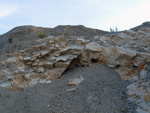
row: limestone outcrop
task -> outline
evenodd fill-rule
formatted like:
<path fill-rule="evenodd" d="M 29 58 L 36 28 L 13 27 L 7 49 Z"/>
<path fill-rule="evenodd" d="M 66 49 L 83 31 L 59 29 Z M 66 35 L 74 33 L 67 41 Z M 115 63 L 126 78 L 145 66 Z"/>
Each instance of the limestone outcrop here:
<path fill-rule="evenodd" d="M 13 53 L 10 58 L 6 60 L 1 62 L 1 65 L 8 64 L 14 68 L 9 68 L 0 70 L 0 86 L 5 87 L 16 90 L 23 89 L 30 87 L 38 83 L 50 83 L 50 81 L 60 77 L 65 70 L 73 68 L 77 66 L 88 66 L 93 62 L 97 62 L 105 65 L 117 71 L 120 75 L 122 79 L 128 80 L 132 83 L 126 88 L 128 89 L 127 94 L 130 100 L 136 102 L 140 108 L 136 109 L 140 111 L 142 110 L 150 113 L 150 37 L 150 28 L 142 28 L 137 30 L 131 30 L 123 32 L 116 34 L 107 35 L 103 36 L 97 36 L 93 39 L 89 40 L 83 37 L 73 37 L 67 38 L 63 36 L 56 37 L 50 36 L 43 39 L 37 40 L 38 45 L 32 47 L 28 49 Z"/>

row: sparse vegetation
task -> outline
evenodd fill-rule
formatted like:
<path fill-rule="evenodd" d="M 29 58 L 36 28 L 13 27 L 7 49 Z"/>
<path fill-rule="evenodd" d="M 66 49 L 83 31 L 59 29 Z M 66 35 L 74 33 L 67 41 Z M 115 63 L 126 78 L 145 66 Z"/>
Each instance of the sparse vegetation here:
<path fill-rule="evenodd" d="M 45 38 L 46 36 L 46 34 L 42 32 L 38 34 L 38 37 L 41 38 Z"/>
<path fill-rule="evenodd" d="M 12 43 L 12 38 L 11 36 L 8 40 L 9 43 Z"/>
<path fill-rule="evenodd" d="M 118 31 L 118 27 L 114 27 L 116 28 L 110 28 L 110 32 L 117 32 Z"/>

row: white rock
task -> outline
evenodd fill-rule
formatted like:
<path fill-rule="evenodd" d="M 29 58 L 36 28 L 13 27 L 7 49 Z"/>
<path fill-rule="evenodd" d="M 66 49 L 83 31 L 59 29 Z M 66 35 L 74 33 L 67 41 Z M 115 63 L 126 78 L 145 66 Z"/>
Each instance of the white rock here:
<path fill-rule="evenodd" d="M 56 61 L 67 61 L 67 59 L 71 56 L 69 55 L 64 55 L 62 56 L 56 57 Z"/>
<path fill-rule="evenodd" d="M 25 74 L 24 78 L 28 80 L 29 80 L 31 75 L 28 73 L 29 74 Z"/>
<path fill-rule="evenodd" d="M 0 84 L 0 87 L 7 88 L 11 87 L 12 82 L 7 82 Z"/>
<path fill-rule="evenodd" d="M 6 60 L 7 63 L 11 63 L 14 62 L 14 64 L 17 60 L 17 57 L 11 57 Z"/>
<path fill-rule="evenodd" d="M 50 80 L 46 81 L 44 78 L 44 80 L 40 80 L 39 84 L 40 83 L 51 83 L 51 81 Z"/>
<path fill-rule="evenodd" d="M 74 78 L 73 80 L 68 83 L 68 85 L 78 85 L 85 79 L 83 78 Z"/>
<path fill-rule="evenodd" d="M 146 77 L 146 70 L 143 69 L 140 73 L 140 78 L 143 79 Z"/>
<path fill-rule="evenodd" d="M 41 55 L 43 56 L 49 53 L 49 51 L 47 50 L 43 51 L 41 51 Z"/>
<path fill-rule="evenodd" d="M 24 57 L 23 59 L 26 61 L 30 60 L 32 58 L 30 57 Z"/>
<path fill-rule="evenodd" d="M 43 73 L 44 72 L 44 68 L 42 67 L 40 67 L 36 70 L 40 73 Z"/>

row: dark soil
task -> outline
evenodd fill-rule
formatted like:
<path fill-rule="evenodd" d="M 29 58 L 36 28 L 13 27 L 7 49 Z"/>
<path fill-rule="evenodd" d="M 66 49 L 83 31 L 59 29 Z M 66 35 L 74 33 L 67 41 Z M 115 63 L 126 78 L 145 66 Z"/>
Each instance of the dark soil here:
<path fill-rule="evenodd" d="M 127 83 L 121 79 L 118 73 L 100 64 L 92 64 L 91 66 L 87 67 L 80 67 L 66 71 L 60 79 L 54 80 L 49 84 L 38 84 L 34 87 L 19 91 L 13 91 L 5 89 L 0 88 L 0 113 L 134 113 L 134 110 L 136 106 L 132 103 L 129 103 L 126 98 L 126 89 Z M 77 86 L 75 91 L 69 91 L 71 92 L 65 91 L 71 88 L 73 88 L 76 86 L 68 86 L 67 83 L 68 83 L 70 79 L 79 78 L 81 77 L 86 78 Z"/>

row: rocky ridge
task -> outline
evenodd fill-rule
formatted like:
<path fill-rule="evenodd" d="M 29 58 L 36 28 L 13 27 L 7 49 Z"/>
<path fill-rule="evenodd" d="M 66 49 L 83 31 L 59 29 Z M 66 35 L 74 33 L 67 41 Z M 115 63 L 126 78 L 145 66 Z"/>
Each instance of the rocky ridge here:
<path fill-rule="evenodd" d="M 128 89 L 127 94 L 130 100 L 136 102 L 138 106 L 137 112 L 141 113 L 141 111 L 146 113 L 150 112 L 150 52 L 150 27 L 140 28 L 141 29 L 131 30 L 127 31 L 116 34 L 110 34 L 103 36 L 95 36 L 95 38 L 91 40 L 87 40 L 86 38 L 82 37 L 70 37 L 68 38 L 63 36 L 53 37 L 55 36 L 50 36 L 43 39 L 37 40 L 38 44 L 28 49 L 13 53 L 14 54 L 7 54 L 10 56 L 7 60 L 1 61 L 1 66 L 4 67 L 8 64 L 11 68 L 4 68 L 0 72 L 0 86 L 3 87 L 16 90 L 23 89 L 30 87 L 38 83 L 50 83 L 50 80 L 56 79 L 56 78 L 60 77 L 65 70 L 73 68 L 77 66 L 87 66 L 94 62 L 104 64 L 109 67 L 115 70 L 120 74 L 121 78 L 130 81 L 131 84 L 126 88 Z"/>

